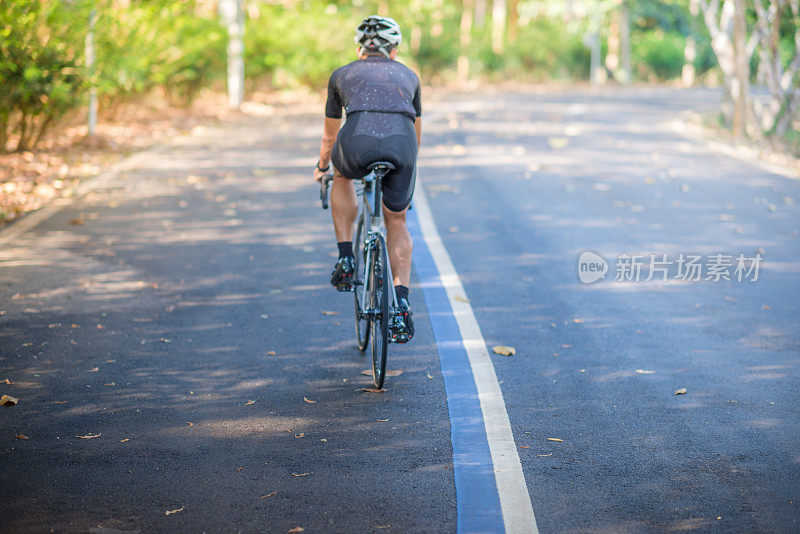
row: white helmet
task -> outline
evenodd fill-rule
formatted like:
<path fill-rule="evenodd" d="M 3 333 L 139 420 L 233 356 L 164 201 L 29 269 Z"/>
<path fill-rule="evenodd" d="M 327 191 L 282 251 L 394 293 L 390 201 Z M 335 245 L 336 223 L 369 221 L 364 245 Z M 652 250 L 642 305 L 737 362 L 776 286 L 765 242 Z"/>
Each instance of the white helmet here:
<path fill-rule="evenodd" d="M 402 39 L 402 34 L 399 26 L 395 20 L 391 18 L 375 15 L 364 18 L 357 28 L 354 41 L 365 50 L 372 51 L 380 51 L 384 56 L 389 57 L 387 48 L 391 49 L 401 43 Z"/>

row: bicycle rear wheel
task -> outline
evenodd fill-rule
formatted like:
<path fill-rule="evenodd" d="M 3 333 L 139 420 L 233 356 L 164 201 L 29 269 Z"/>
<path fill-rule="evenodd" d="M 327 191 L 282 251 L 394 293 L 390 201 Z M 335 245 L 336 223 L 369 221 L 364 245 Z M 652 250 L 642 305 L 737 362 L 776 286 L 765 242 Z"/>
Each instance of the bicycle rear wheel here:
<path fill-rule="evenodd" d="M 355 259 L 354 264 L 353 284 L 355 305 L 355 323 L 358 349 L 362 352 L 366 351 L 370 336 L 370 321 L 363 314 L 365 307 L 365 302 L 362 301 L 361 296 L 366 281 L 364 279 L 364 267 L 368 257 L 363 241 L 366 232 L 365 223 L 365 218 L 363 212 L 357 223 L 354 243 L 353 241 Z"/>
<path fill-rule="evenodd" d="M 385 377 L 388 344 L 389 338 L 389 296 L 388 261 L 385 240 L 380 234 L 374 242 L 374 247 L 370 252 L 369 283 L 368 287 L 369 295 L 369 309 L 373 311 L 371 317 L 373 374 L 375 387 L 381 390 Z"/>

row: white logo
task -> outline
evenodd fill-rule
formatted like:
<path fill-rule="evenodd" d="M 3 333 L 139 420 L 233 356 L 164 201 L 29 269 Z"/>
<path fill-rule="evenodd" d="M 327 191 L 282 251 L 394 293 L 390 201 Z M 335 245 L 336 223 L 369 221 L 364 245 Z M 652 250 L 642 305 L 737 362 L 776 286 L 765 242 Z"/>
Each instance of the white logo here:
<path fill-rule="evenodd" d="M 581 282 L 585 284 L 590 284 L 604 278 L 608 270 L 608 263 L 600 256 L 592 252 L 585 251 L 580 254 L 578 261 L 578 276 Z"/>

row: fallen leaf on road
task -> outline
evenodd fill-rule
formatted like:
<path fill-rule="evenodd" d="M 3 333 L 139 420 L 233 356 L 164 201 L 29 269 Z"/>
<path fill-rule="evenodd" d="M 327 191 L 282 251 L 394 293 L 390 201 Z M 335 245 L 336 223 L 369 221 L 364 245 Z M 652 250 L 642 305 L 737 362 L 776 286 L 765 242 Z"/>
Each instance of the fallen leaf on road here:
<path fill-rule="evenodd" d="M 261 496 L 262 499 L 270 497 L 276 495 L 277 493 L 278 492 L 274 491 L 268 494 L 264 495 Z"/>
<path fill-rule="evenodd" d="M 506 356 L 512 356 L 516 354 L 516 349 L 513 347 L 500 345 L 492 347 L 493 353 Z"/>
<path fill-rule="evenodd" d="M 236 471 L 240 471 L 239 472 L 243 471 L 243 467 L 238 467 L 237 466 Z"/>
<path fill-rule="evenodd" d="M 0 397 L 0 405 L 7 406 L 12 406 L 17 404 L 18 402 L 18 398 L 13 397 L 6 395 L 2 395 L 2 397 Z"/>
<path fill-rule="evenodd" d="M 272 356 L 275 356 L 276 355 L 276 351 L 269 351 L 265 354 Z"/>
<path fill-rule="evenodd" d="M 558 438 L 554 438 L 548 437 L 547 440 L 557 442 L 562 442 L 565 440 Z"/>
<path fill-rule="evenodd" d="M 86 371 L 88 372 L 98 372 L 99 370 L 99 368 L 97 367 L 95 367 L 89 370 Z"/>
<path fill-rule="evenodd" d="M 69 221 L 71 225 L 76 225 L 76 226 L 85 224 L 84 223 L 84 220 L 81 218 L 74 218 Z"/>
<path fill-rule="evenodd" d="M 376 421 L 381 422 L 387 422 L 390 420 L 388 419 L 379 419 Z"/>
<path fill-rule="evenodd" d="M 23 434 L 19 434 L 15 436 L 16 438 L 25 440 L 29 439 L 29 437 Z"/>
<path fill-rule="evenodd" d="M 262 319 L 267 319 L 268 317 L 268 315 L 266 314 L 261 314 L 260 317 Z"/>
<path fill-rule="evenodd" d="M 253 400 L 247 400 L 249 401 L 245 403 L 244 406 L 248 406 L 253 404 L 256 402 Z"/>
<path fill-rule="evenodd" d="M 304 438 L 304 433 L 300 432 L 302 433 L 296 434 L 293 436 L 298 439 Z"/>
<path fill-rule="evenodd" d="M 327 440 L 326 438 L 323 438 L 319 440 L 324 443 L 328 441 Z"/>
<path fill-rule="evenodd" d="M 574 318 L 573 321 L 575 323 L 580 324 L 584 322 L 582 319 Z"/>
<path fill-rule="evenodd" d="M 430 373 L 431 372 L 427 371 L 427 378 L 429 379 L 433 379 L 433 378 Z"/>
<path fill-rule="evenodd" d="M 13 384 L 14 383 L 7 378 L 2 381 L 0 381 L 0 383 L 8 384 L 9 385 Z"/>
<path fill-rule="evenodd" d="M 381 389 L 369 388 L 362 388 L 357 391 L 371 393 L 382 393 L 386 391 L 386 389 L 382 388 Z"/>
<path fill-rule="evenodd" d="M 304 473 L 296 474 L 298 473 L 291 472 L 292 476 L 297 477 L 305 477 L 309 475 L 309 473 L 308 472 Z"/>
<path fill-rule="evenodd" d="M 636 372 L 634 373 L 641 374 L 653 374 L 654 372 L 655 371 L 647 370 L 638 369 L 634 371 Z"/>
<path fill-rule="evenodd" d="M 162 338 L 159 340 L 163 343 L 169 343 L 173 341 L 171 340 L 166 338 Z"/>
<path fill-rule="evenodd" d="M 464 296 L 460 295 L 456 295 L 454 298 L 456 301 L 465 303 L 469 303 L 470 301 L 469 299 Z"/>
<path fill-rule="evenodd" d="M 375 525 L 374 528 L 379 529 L 386 529 L 391 528 L 391 525 Z"/>
<path fill-rule="evenodd" d="M 762 304 L 762 309 L 767 310 L 771 309 L 770 308 L 770 306 L 765 304 L 763 306 Z"/>
<path fill-rule="evenodd" d="M 311 400 L 306 397 L 303 397 L 303 400 L 307 403 L 313 404 L 318 402 L 317 401 Z"/>
<path fill-rule="evenodd" d="M 193 427 L 194 423 L 193 425 L 193 422 L 184 422 L 188 425 L 187 429 L 189 427 Z"/>
<path fill-rule="evenodd" d="M 56 328 L 61 326 L 63 324 L 59 323 L 53 323 L 48 325 L 48 327 L 52 329 L 52 328 Z"/>
<path fill-rule="evenodd" d="M 539 454 L 536 456 L 543 457 L 547 457 L 552 455 L 554 453 L 549 453 L 547 454 Z"/>
<path fill-rule="evenodd" d="M 677 390 L 675 390 L 674 395 L 678 395 L 685 394 L 687 393 L 687 389 L 685 388 L 681 388 Z"/>
<path fill-rule="evenodd" d="M 101 433 L 97 433 L 99 434 L 92 435 L 76 436 L 77 438 L 82 439 L 93 439 L 101 436 Z"/>
<path fill-rule="evenodd" d="M 531 447 L 529 446 L 523 445 L 519 445 L 519 448 L 527 449 Z"/>
<path fill-rule="evenodd" d="M 322 313 L 324 315 L 338 315 L 338 312 L 334 311 L 323 310 Z"/>
<path fill-rule="evenodd" d="M 306 530 L 302 527 L 298 526 L 292 528 L 287 531 L 288 533 L 289 534 L 296 534 L 304 532 Z"/>
<path fill-rule="evenodd" d="M 130 441 L 130 438 L 125 438 L 119 441 L 122 443 L 124 443 Z"/>
<path fill-rule="evenodd" d="M 63 401 L 54 401 L 55 404 L 65 404 L 69 402 L 70 401 L 65 400 Z"/>
<path fill-rule="evenodd" d="M 173 510 L 169 510 L 165 511 L 165 515 L 167 516 L 178 513 L 184 510 L 185 507 L 182 506 L 181 508 Z"/>

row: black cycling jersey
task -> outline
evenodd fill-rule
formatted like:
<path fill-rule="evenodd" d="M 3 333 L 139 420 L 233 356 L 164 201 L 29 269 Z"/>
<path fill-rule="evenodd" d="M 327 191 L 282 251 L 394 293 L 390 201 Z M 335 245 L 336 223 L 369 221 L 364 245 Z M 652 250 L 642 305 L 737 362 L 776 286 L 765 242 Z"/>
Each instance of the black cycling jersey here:
<path fill-rule="evenodd" d="M 367 166 L 376 161 L 389 161 L 397 167 L 383 179 L 383 202 L 391 211 L 402 211 L 409 205 L 414 191 L 417 144 L 414 122 L 421 114 L 421 92 L 419 79 L 415 73 L 400 63 L 382 56 L 368 56 L 337 69 L 330 78 L 325 114 L 328 118 L 342 118 L 342 107 L 347 115 L 347 121 L 340 131 L 332 151 L 332 163 L 340 174 L 351 179 L 361 178 L 369 172 Z"/>
<path fill-rule="evenodd" d="M 328 86 L 328 96 L 325 113 L 328 118 L 341 118 L 343 106 L 347 115 L 361 111 L 387 113 L 400 113 L 408 116 L 413 120 L 422 114 L 420 81 L 416 74 L 403 64 L 382 56 L 370 56 L 357 60 L 337 69 L 330 78 Z"/>

